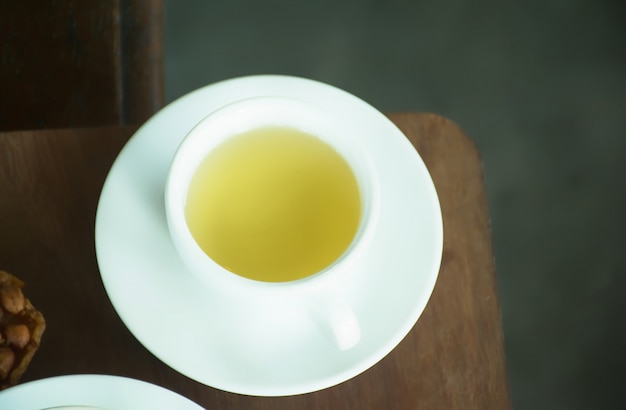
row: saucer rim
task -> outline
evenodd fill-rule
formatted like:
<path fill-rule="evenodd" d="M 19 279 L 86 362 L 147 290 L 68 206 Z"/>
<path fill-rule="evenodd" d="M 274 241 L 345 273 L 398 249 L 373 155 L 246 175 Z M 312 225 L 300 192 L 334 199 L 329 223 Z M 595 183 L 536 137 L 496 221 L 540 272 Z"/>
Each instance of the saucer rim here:
<path fill-rule="evenodd" d="M 92 408 L 98 410 L 133 407 L 142 408 L 147 405 L 152 409 L 170 409 L 174 404 L 177 409 L 194 410 L 202 410 L 201 406 L 185 396 L 161 386 L 145 381 L 124 376 L 101 374 L 73 374 L 67 375 L 54 376 L 22 383 L 0 392 L 0 408 L 10 408 L 15 410 L 26 409 L 51 409 L 62 408 L 66 406 L 82 406 L 77 408 Z"/>
<path fill-rule="evenodd" d="M 107 293 L 116 311 L 126 326 L 141 344 L 167 365 L 201 383 L 223 390 L 241 394 L 264 396 L 286 396 L 312 392 L 336 385 L 357 376 L 374 365 L 388 355 L 406 336 L 418 320 L 432 294 L 438 275 L 443 247 L 443 230 L 440 206 L 436 191 L 430 175 L 417 151 L 400 130 L 386 117 L 373 107 L 357 97 L 331 85 L 304 78 L 279 75 L 256 75 L 229 79 L 208 85 L 179 98 L 164 108 L 136 131 L 122 150 L 113 165 L 103 187 L 96 217 L 96 252 L 103 282 Z M 114 287 L 107 278 L 107 263 L 103 258 L 101 231 L 98 227 L 101 223 L 101 206 L 106 205 L 108 185 L 118 163 L 123 160 L 127 149 L 140 142 L 142 133 L 148 132 L 150 126 L 172 115 L 178 107 L 192 104 L 194 100 L 219 88 L 223 89 L 251 82 L 270 83 L 274 84 L 283 82 L 300 85 L 302 89 L 311 88 L 322 88 L 323 92 L 341 93 L 351 104 L 363 106 L 371 114 L 386 119 L 386 126 L 391 126 L 416 155 L 420 172 L 430 186 L 432 195 L 429 196 L 434 214 L 434 243 L 435 248 L 430 269 L 424 273 L 428 278 L 422 297 L 413 305 L 413 309 L 403 313 L 403 326 L 398 326 L 393 333 L 386 337 L 386 342 L 357 362 L 330 376 L 288 386 L 280 385 L 269 388 L 265 386 L 260 388 L 242 383 L 221 383 L 212 379 L 209 383 L 206 379 L 200 380 L 172 363 L 172 359 L 163 357 L 155 351 L 154 345 L 138 336 L 139 332 L 123 310 L 115 293 Z M 251 93 L 249 97 L 258 96 Z"/>

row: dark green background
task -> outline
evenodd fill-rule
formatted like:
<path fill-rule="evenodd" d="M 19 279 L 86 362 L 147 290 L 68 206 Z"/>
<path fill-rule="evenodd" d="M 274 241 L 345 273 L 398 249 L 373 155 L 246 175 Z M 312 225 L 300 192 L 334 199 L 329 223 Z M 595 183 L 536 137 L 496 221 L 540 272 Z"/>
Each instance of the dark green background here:
<path fill-rule="evenodd" d="M 268 73 L 300 75 L 329 83 L 354 93 L 383 111 L 425 111 L 439 113 L 457 122 L 476 142 L 485 164 L 511 393 L 515 409 L 589 409 L 626 408 L 626 397 L 620 392 L 626 379 L 626 297 L 624 251 L 624 227 L 626 154 L 626 2 L 565 0 L 511 2 L 479 0 L 407 1 L 363 0 L 283 1 L 189 1 L 165 0 L 165 64 L 166 98 L 168 102 L 205 84 L 242 75 Z"/>

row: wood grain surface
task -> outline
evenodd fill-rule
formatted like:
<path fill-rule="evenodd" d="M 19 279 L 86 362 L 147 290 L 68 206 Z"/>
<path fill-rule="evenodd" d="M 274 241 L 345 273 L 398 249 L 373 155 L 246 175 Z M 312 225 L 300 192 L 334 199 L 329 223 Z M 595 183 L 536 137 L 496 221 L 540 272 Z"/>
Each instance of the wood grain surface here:
<path fill-rule="evenodd" d="M 53 1 L 25 0 L 0 0 L 0 130 L 9 130 L 96 126 L 142 123 L 163 105 L 162 0 L 75 0 Z"/>
<path fill-rule="evenodd" d="M 405 113 L 389 115 L 416 147 L 431 173 L 441 201 L 444 224 L 444 254 L 439 278 L 433 294 L 422 316 L 407 337 L 383 360 L 362 374 L 342 384 L 317 392 L 298 396 L 269 398 L 245 396 L 216 390 L 193 381 L 171 369 L 150 354 L 123 325 L 108 299 L 99 276 L 94 247 L 94 222 L 99 193 L 111 164 L 134 128 L 118 127 L 0 133 L 0 268 L 14 273 L 27 283 L 26 296 L 45 314 L 48 324 L 41 346 L 21 382 L 59 375 L 82 373 L 95 373 L 127 376 L 158 384 L 184 395 L 209 409 L 510 409 L 502 331 L 491 245 L 489 220 L 480 159 L 474 145 L 455 124 L 437 115 Z"/>

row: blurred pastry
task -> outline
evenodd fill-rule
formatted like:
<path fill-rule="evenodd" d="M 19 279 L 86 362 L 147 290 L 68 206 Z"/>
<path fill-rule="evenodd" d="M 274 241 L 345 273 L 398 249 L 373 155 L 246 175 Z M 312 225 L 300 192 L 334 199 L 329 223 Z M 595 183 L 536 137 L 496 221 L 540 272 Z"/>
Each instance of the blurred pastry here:
<path fill-rule="evenodd" d="M 4 271 L 0 271 L 0 390 L 17 384 L 25 371 L 38 348 L 46 325 L 43 315 L 33 307 L 31 303 L 24 295 L 22 291 L 24 283 L 14 276 Z"/>

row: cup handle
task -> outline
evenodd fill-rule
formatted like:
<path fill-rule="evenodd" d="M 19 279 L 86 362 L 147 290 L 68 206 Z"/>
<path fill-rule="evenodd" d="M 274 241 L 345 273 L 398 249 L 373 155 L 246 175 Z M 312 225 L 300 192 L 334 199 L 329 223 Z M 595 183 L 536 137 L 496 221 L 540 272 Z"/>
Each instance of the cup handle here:
<path fill-rule="evenodd" d="M 361 335 L 361 331 L 359 323 L 354 311 L 343 295 L 337 294 L 337 292 L 328 292 L 316 300 L 309 310 L 313 319 L 325 334 L 334 341 L 338 349 L 342 350 L 347 350 L 352 348 L 360 342 Z"/>

